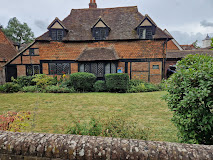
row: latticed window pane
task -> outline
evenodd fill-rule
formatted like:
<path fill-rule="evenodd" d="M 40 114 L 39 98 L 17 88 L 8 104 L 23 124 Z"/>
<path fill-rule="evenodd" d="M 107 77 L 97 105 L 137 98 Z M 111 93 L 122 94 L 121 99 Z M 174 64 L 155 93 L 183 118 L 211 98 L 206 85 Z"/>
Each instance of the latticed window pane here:
<path fill-rule="evenodd" d="M 99 64 L 98 62 L 98 72 L 97 77 L 103 77 L 104 75 L 104 64 L 100 62 Z"/>
<path fill-rule="evenodd" d="M 40 66 L 38 65 L 34 65 L 33 68 L 34 72 L 34 76 L 36 74 L 40 74 Z"/>
<path fill-rule="evenodd" d="M 32 76 L 33 74 L 33 66 L 31 65 L 29 66 L 27 66 L 27 74 L 28 76 Z"/>
<path fill-rule="evenodd" d="M 97 77 L 97 63 L 91 63 L 91 73 L 95 74 Z"/>
<path fill-rule="evenodd" d="M 63 71 L 63 67 L 61 63 L 57 63 L 56 66 L 57 74 L 59 75 L 63 74 L 62 71 Z"/>
<path fill-rule="evenodd" d="M 80 64 L 80 72 L 84 72 L 84 64 Z"/>
<path fill-rule="evenodd" d="M 148 39 L 152 39 L 152 30 L 151 29 L 147 29 L 146 34 L 146 38 Z"/>
<path fill-rule="evenodd" d="M 101 38 L 100 34 L 100 30 L 96 29 L 95 34 L 95 40 L 100 40 L 101 39 L 100 36 Z"/>
<path fill-rule="evenodd" d="M 116 64 L 115 63 L 111 63 L 111 73 L 116 73 Z"/>
<path fill-rule="evenodd" d="M 110 72 L 110 63 L 107 63 L 105 66 L 105 74 L 109 74 Z"/>
<path fill-rule="evenodd" d="M 90 64 L 89 63 L 85 63 L 84 69 L 86 69 L 83 71 L 90 73 Z"/>
<path fill-rule="evenodd" d="M 70 74 L 70 64 L 68 63 L 63 63 L 63 74 Z"/>
<path fill-rule="evenodd" d="M 58 30 L 57 33 L 57 40 L 61 41 L 63 37 L 63 30 Z"/>
<path fill-rule="evenodd" d="M 57 31 L 56 30 L 52 30 L 51 33 L 51 35 L 53 40 L 57 40 Z"/>
<path fill-rule="evenodd" d="M 105 40 L 106 38 L 106 30 L 105 29 L 101 29 L 100 32 L 100 36 L 101 40 Z"/>
<path fill-rule="evenodd" d="M 52 75 L 57 74 L 56 69 L 56 63 L 49 63 L 50 70 L 49 68 L 50 73 L 48 73 Z"/>

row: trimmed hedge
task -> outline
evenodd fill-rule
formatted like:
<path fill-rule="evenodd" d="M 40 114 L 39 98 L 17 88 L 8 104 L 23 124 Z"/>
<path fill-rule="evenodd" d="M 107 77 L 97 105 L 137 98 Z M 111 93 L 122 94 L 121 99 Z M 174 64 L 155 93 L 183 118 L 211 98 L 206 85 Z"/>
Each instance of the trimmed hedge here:
<path fill-rule="evenodd" d="M 129 78 L 128 74 L 120 73 L 116 73 L 112 74 L 106 74 L 105 77 L 107 89 L 112 92 L 127 92 L 129 83 Z"/>
<path fill-rule="evenodd" d="M 98 80 L 100 81 L 96 81 L 94 85 L 95 92 L 102 92 L 107 91 L 107 89 L 105 81 Z"/>
<path fill-rule="evenodd" d="M 94 84 L 96 80 L 96 76 L 94 74 L 90 73 L 82 72 L 77 72 L 79 73 L 74 73 L 70 75 L 70 79 L 68 81 L 67 85 L 72 87 L 77 91 L 92 91 L 93 87 Z"/>

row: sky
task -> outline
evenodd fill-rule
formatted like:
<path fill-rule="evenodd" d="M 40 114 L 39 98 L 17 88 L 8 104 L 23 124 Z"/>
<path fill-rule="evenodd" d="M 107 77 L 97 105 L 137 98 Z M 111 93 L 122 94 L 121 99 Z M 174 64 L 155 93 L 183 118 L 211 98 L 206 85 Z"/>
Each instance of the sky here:
<path fill-rule="evenodd" d="M 98 8 L 108 8 L 128 6 L 138 6 L 138 9 L 143 15 L 148 14 L 162 30 L 166 28 L 179 43 L 180 44 L 191 44 L 198 39 L 198 44 L 202 47 L 202 41 L 206 36 L 208 34 L 213 37 L 213 16 L 212 12 L 213 4 L 213 0 L 96 0 Z M 6 27 L 8 22 L 10 18 L 17 17 L 20 22 L 26 22 L 30 28 L 31 28 L 37 38 L 47 30 L 48 25 L 57 17 L 62 20 L 71 13 L 71 9 L 88 8 L 88 4 L 90 0 L 17 0 L 0 0 L 1 3 L 0 8 L 0 24 Z"/>

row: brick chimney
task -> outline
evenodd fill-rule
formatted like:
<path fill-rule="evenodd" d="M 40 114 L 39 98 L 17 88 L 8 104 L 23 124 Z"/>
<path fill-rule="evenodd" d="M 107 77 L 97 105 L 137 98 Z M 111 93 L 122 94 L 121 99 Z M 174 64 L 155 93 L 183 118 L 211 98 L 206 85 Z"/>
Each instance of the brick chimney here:
<path fill-rule="evenodd" d="M 96 0 L 90 0 L 89 7 L 90 8 L 97 8 Z"/>

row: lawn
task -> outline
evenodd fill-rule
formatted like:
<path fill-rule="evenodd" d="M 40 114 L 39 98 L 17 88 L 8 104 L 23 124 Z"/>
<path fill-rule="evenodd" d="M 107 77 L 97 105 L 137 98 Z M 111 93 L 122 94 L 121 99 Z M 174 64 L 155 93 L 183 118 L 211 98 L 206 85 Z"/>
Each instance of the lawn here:
<path fill-rule="evenodd" d="M 148 93 L 128 93 L 124 94 L 112 93 L 83 93 L 61 94 L 35 93 L 24 93 L 4 94 L 0 94 L 0 112 L 1 114 L 7 111 L 30 111 L 31 113 L 35 112 L 35 118 L 36 124 L 34 129 L 28 129 L 27 131 L 39 132 L 46 133 L 65 133 L 64 126 L 69 126 L 72 122 L 74 116 L 77 120 L 84 121 L 89 121 L 91 117 L 95 116 L 103 119 L 109 116 L 114 115 L 126 115 L 126 121 L 135 120 L 138 126 L 149 127 L 149 140 L 158 141 L 163 141 L 178 142 L 176 134 L 178 133 L 175 127 L 171 122 L 172 113 L 169 110 L 165 101 L 160 98 L 167 93 L 165 92 L 150 92 Z"/>

